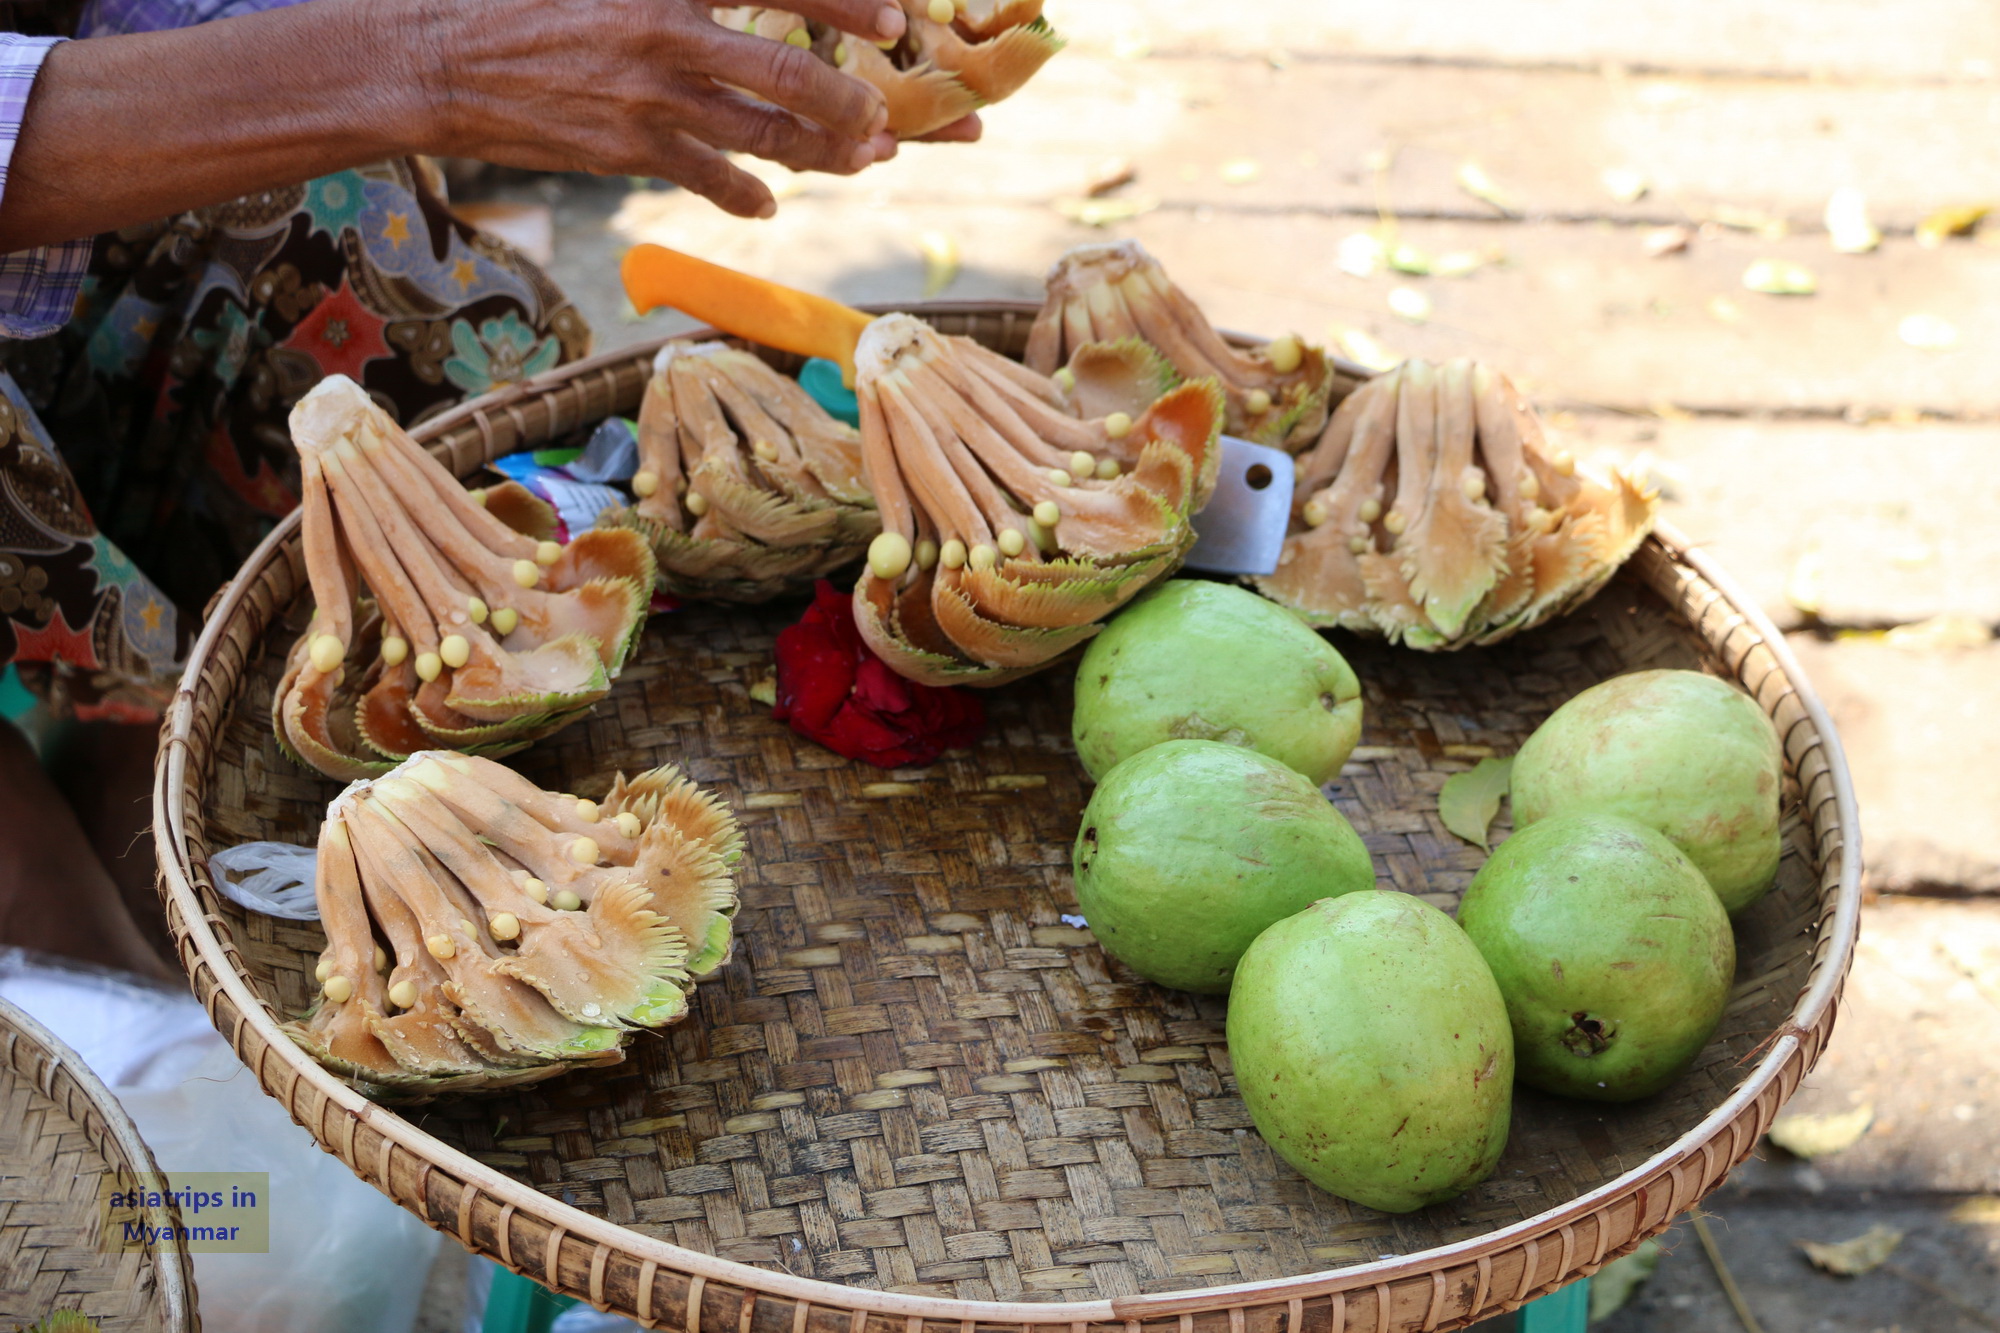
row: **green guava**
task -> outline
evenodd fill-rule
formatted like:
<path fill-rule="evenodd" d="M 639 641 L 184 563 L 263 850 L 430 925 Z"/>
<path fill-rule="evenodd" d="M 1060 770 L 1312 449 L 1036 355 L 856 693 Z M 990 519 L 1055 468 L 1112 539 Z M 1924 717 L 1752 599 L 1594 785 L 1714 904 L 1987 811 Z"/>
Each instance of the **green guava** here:
<path fill-rule="evenodd" d="M 1240 960 L 1228 1006 L 1227 1039 L 1239 1090 L 1261 1135 L 1311 1182 L 1334 1194 L 1382 1211 L 1402 1213 L 1451 1198 L 1488 1177 L 1506 1147 L 1510 1118 L 1515 1049 L 1504 1000 L 1482 956 L 1451 918 L 1417 898 L 1397 892 L 1370 890 L 1321 901 L 1265 930 Z"/>
<path fill-rule="evenodd" d="M 1734 939 L 1727 914 L 1698 868 L 1665 837 L 1642 824 L 1616 816 L 1585 813 L 1547 818 L 1508 837 L 1476 875 L 1459 906 L 1458 922 L 1484 956 L 1506 1001 L 1514 1036 L 1518 1078 L 1531 1086 L 1562 1095 L 1604 1101 L 1627 1101 L 1659 1092 L 1685 1072 L 1713 1033 L 1729 999 L 1735 961 Z"/>
<path fill-rule="evenodd" d="M 1588 689 L 1558 708 L 1524 744 L 1512 767 L 1512 804 L 1517 829 L 1554 815 L 1590 810 L 1625 816 L 1661 832 L 1689 857 L 1732 915 L 1760 899 L 1773 883 L 1780 859 L 1779 811 L 1783 754 L 1773 725 L 1754 701 L 1726 681 L 1692 671 L 1650 670 L 1617 677 Z"/>
<path fill-rule="evenodd" d="M 1352 826 L 1303 775 L 1264 754 L 1214 742 L 1189 740 L 1155 745 L 1119 763 L 1105 775 L 1086 808 L 1072 858 L 1082 914 L 1103 948 L 1152 981 L 1183 991 L 1227 992 L 1239 956 L 1264 929 L 1322 899 L 1374 886 L 1371 856 Z"/>
<path fill-rule="evenodd" d="M 1082 762 L 1095 780 L 1130 755 L 1170 739 L 1201 739 L 1245 747 L 1273 757 L 1321 785 L 1337 774 L 1360 738 L 1362 708 L 1359 681 L 1340 653 L 1294 614 L 1243 588 L 1201 580 L 1170 580 L 1135 601 L 1092 640 L 1082 659 L 1076 682 L 1073 738 Z"/>

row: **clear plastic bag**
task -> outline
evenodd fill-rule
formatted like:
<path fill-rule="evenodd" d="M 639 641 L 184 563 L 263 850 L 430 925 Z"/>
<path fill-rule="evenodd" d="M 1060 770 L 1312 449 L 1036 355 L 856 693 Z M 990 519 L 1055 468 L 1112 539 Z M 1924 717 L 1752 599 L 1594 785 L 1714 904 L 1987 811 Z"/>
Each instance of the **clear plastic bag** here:
<path fill-rule="evenodd" d="M 269 1172 L 270 1245 L 268 1254 L 195 1254 L 193 1268 L 203 1326 L 210 1333 L 409 1333 L 440 1238 L 325 1152 L 254 1081 L 190 995 L 128 977 L 7 949 L 0 951 L 0 994 L 31 1014 L 80 1055 L 119 1098 L 163 1170 Z"/>

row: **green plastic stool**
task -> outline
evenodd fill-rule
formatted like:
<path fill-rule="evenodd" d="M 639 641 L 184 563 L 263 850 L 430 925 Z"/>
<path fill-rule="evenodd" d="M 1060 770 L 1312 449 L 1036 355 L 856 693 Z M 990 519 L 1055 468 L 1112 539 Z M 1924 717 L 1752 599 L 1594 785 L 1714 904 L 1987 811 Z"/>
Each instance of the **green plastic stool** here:
<path fill-rule="evenodd" d="M 504 1270 L 495 1273 L 481 1333 L 547 1333 L 558 1314 L 579 1302 L 575 1298 L 555 1295 L 526 1278 Z M 1590 1282 L 1586 1277 L 1524 1306 L 1513 1318 L 1515 1333 L 1585 1333 L 1588 1321 Z"/>
<path fill-rule="evenodd" d="M 559 1314 L 580 1302 L 574 1297 L 558 1295 L 527 1278 L 506 1270 L 499 1270 L 494 1275 L 482 1324 L 482 1333 L 547 1333 Z"/>

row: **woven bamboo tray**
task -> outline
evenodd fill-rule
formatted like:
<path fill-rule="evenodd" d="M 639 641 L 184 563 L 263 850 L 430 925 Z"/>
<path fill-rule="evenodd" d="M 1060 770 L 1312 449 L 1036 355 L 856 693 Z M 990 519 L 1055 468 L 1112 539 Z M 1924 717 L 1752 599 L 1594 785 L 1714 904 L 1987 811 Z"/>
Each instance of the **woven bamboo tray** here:
<path fill-rule="evenodd" d="M 1376 1213 L 1313 1190 L 1258 1139 L 1231 1082 L 1222 1000 L 1155 989 L 1107 958 L 1075 923 L 1068 857 L 1087 786 L 1069 745 L 1070 674 L 1061 669 L 988 694 L 988 738 L 928 769 L 882 774 L 797 739 L 747 694 L 770 670 L 772 639 L 801 607 L 691 608 L 653 619 L 641 650 L 597 713 L 514 761 L 542 786 L 594 796 L 613 776 L 672 759 L 732 802 L 748 831 L 736 952 L 679 1027 L 637 1040 L 626 1063 L 509 1094 L 396 1111 L 367 1102 L 295 1049 L 277 1025 L 309 1002 L 318 928 L 245 914 L 213 892 L 208 852 L 252 838 L 309 842 L 336 787 L 282 758 L 270 736 L 270 691 L 308 607 L 295 516 L 276 529 L 214 605 L 165 728 L 154 815 L 163 888 L 182 960 L 217 1025 L 268 1090 L 333 1154 L 431 1225 L 545 1285 L 656 1326 L 704 1333 L 983 1333 L 1062 1324 L 1079 1333 L 1380 1333 L 1460 1327 L 1565 1284 L 1662 1229 L 1745 1157 L 1826 1044 L 1857 923 L 1855 806 L 1835 734 L 1779 636 L 1700 554 L 1664 532 L 1580 613 L 1493 649 L 1432 656 L 1341 638 L 1368 692 L 1364 744 L 1329 793 L 1370 845 L 1384 881 L 1450 909 L 1483 858 L 1442 830 L 1434 805 L 1442 779 L 1488 753 L 1511 753 L 1555 706 L 1596 681 L 1643 666 L 1702 667 L 1741 682 L 1776 721 L 1789 760 L 1780 884 L 1739 923 L 1739 973 L 1728 1015 L 1695 1069 L 1667 1094 L 1625 1107 L 1588 1106 L 1519 1092 L 1510 1148 L 1491 1180 L 1455 1201 L 1403 1217 Z M 636 409 L 654 346 L 608 354 L 466 405 L 418 431 L 457 473 Z M 1019 354 L 1031 306 L 920 306 L 938 326 Z"/>
<path fill-rule="evenodd" d="M 185 1253 L 159 1249 L 114 1250 L 103 1243 L 100 1192 L 108 1177 L 122 1190 L 160 1177 L 146 1143 L 113 1095 L 72 1050 L 15 1005 L 0 999 L 0 1330 L 32 1324 L 57 1310 L 78 1310 L 98 1321 L 105 1333 L 195 1333 L 199 1328 L 190 1260 Z M 144 1220 L 156 1227 L 179 1227 L 177 1209 L 150 1209 Z"/>

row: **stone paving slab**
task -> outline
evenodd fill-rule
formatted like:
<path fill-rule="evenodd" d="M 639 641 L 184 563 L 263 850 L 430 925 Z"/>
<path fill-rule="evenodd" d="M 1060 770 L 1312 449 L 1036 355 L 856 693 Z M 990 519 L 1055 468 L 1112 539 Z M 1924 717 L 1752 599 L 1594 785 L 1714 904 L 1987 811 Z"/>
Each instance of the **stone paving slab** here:
<path fill-rule="evenodd" d="M 2000 901 L 1891 898 L 1872 903 L 1864 910 L 1861 934 L 1831 1043 L 1786 1113 L 1835 1114 L 1872 1106 L 1873 1123 L 1853 1145 L 1805 1163 L 1768 1144 L 1732 1178 L 1732 1188 L 1753 1195 L 1881 1192 L 1908 1195 L 2000 1195 L 2000 1051 L 1991 1038 L 2000 1028 Z"/>
<path fill-rule="evenodd" d="M 1227 215 L 1201 210 L 1163 210 L 1111 229 L 1073 224 L 1052 209 L 803 195 L 783 201 L 777 218 L 761 225 L 743 224 L 684 194 L 668 193 L 629 208 L 622 238 L 653 240 L 773 279 L 852 301 L 913 299 L 923 292 L 922 236 L 932 232 L 951 238 L 963 264 L 946 297 L 1036 297 L 1047 265 L 1073 244 L 1131 234 L 1151 248 L 1219 324 L 1273 335 L 1290 329 L 1319 340 L 1355 327 L 1395 355 L 1483 358 L 1506 370 L 1544 401 L 1640 409 L 1663 403 L 1704 410 L 1842 412 L 1909 408 L 1971 416 L 2000 410 L 2000 381 L 1981 373 L 1979 348 L 2000 343 L 2000 248 L 1963 242 L 1936 251 L 1894 239 L 1866 257 L 1834 255 L 1821 237 L 1773 240 L 1734 231 L 1696 242 L 1688 255 L 1644 260 L 1638 230 L 1605 224 L 1497 228 L 1470 222 L 1406 223 L 1399 235 L 1428 254 L 1477 251 L 1498 244 L 1506 260 L 1463 278 L 1356 277 L 1340 270 L 1339 245 L 1358 230 L 1356 220 L 1290 213 Z M 1746 268 L 1764 258 L 1808 265 L 1821 283 L 1817 297 L 1772 297 L 1743 289 Z M 622 242 L 585 228 L 559 240 L 558 280 L 570 266 L 596 267 L 598 284 L 610 284 Z M 1961 339 L 1952 351 L 1921 351 L 1898 341 L 1899 321 L 1917 312 L 1949 321 Z M 647 335 L 645 326 L 625 326 L 617 309 L 585 307 L 606 347 Z M 1427 323 L 1412 324 L 1389 311 L 1391 291 L 1412 288 L 1431 304 Z M 590 290 L 571 284 L 582 305 Z"/>
<path fill-rule="evenodd" d="M 1780 628 L 1797 629 L 1813 620 L 1843 628 L 1886 628 L 1948 615 L 2000 627 L 2000 525 L 1990 518 L 2000 507 L 2000 430 L 1990 425 L 1873 423 L 1701 418 L 1688 420 L 1555 412 L 1551 433 L 1586 462 L 1631 467 L 1651 478 L 1662 494 L 1662 515 L 1721 562 Z"/>
<path fill-rule="evenodd" d="M 1081 193 L 1110 158 L 1128 160 L 1138 175 L 1124 195 L 1158 200 L 1167 206 L 1373 214 L 1383 201 L 1404 215 L 1496 216 L 1454 182 L 1461 163 L 1477 161 L 1525 215 L 1681 222 L 1732 210 L 1784 219 L 1795 229 L 1819 229 L 1829 193 L 1842 185 L 1863 189 L 1877 224 L 1906 232 L 1935 208 L 1965 202 L 2000 175 L 2000 85 L 1841 85 L 1770 80 L 1608 76 L 1600 72 L 1411 65 L 1372 60 L 1341 62 L 1234 60 L 1210 56 L 1134 59 L 1070 50 L 1047 66 L 1025 92 L 984 112 L 986 136 L 973 146 L 908 146 L 898 158 L 853 178 L 815 177 L 798 182 L 820 197 L 1044 204 Z M 1613 198 L 1602 173 L 1620 167 L 1638 170 L 1651 188 L 1633 203 Z M 1387 175 L 1379 178 L 1370 156 L 1393 153 Z"/>
<path fill-rule="evenodd" d="M 1995 776 L 2000 749 L 2000 642 L 1966 649 L 1909 650 L 1878 640 L 1849 639 L 1826 642 L 1802 634 L 1788 637 L 1803 668 L 1832 713 L 1845 745 L 1860 805 L 1867 887 L 1878 892 L 1938 891 L 2000 894 L 2000 782 Z M 1984 1035 L 1962 1034 L 1990 1051 L 2000 1023 L 2000 973 L 1985 984 L 1994 1004 L 1980 1012 Z M 1987 1158 L 1991 1172 L 2000 1173 L 2000 1097 L 1990 1096 L 1981 1115 L 1990 1129 Z"/>
<path fill-rule="evenodd" d="M 1263 55 L 1276 52 L 1391 54 L 1421 60 L 1596 66 L 1608 60 L 1655 68 L 1921 79 L 1990 77 L 2000 62 L 2000 11 L 1980 0 L 1903 0 L 1890 7 L 1873 0 L 1642 0 L 1609 6 L 1596 0 L 1514 0 L 1510 3 L 1383 5 L 1360 0 L 1263 0 L 1256 4 L 1217 4 L 1210 0 L 1050 0 L 1046 13 L 1079 47 Z"/>
<path fill-rule="evenodd" d="M 1704 1204 L 1710 1230 L 1753 1316 L 1771 1333 L 1989 1333 L 2000 1319 L 2000 1210 L 1981 1200 L 1853 1196 L 1784 1200 L 1740 1198 L 1726 1187 Z M 1742 1333 L 1742 1328 L 1689 1222 L 1683 1221 L 1661 1236 L 1664 1252 L 1657 1270 L 1626 1307 L 1591 1327 L 1594 1333 Z M 1843 1242 L 1879 1225 L 1904 1233 L 1885 1267 L 1855 1278 L 1838 1277 L 1812 1268 L 1796 1241 Z"/>

